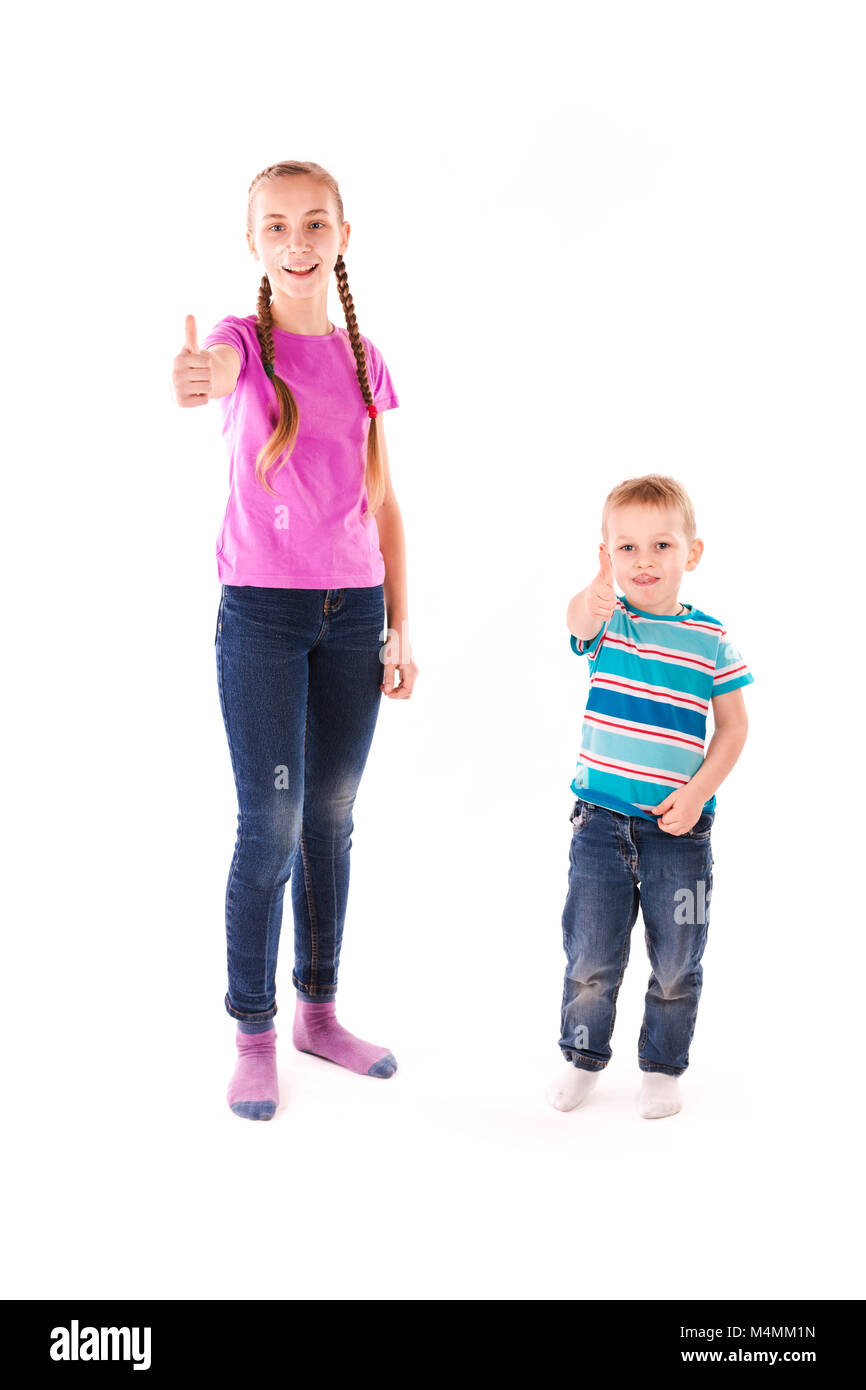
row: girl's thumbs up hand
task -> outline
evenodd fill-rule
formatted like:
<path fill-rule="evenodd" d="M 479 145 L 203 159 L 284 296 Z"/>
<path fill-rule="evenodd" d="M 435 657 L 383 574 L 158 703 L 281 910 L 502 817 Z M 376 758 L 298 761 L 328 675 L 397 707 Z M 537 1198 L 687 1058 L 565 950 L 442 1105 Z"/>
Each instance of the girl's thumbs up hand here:
<path fill-rule="evenodd" d="M 200 352 L 198 348 L 195 318 L 188 314 L 185 321 L 185 344 L 174 360 L 172 382 L 177 402 L 182 407 L 186 408 L 208 404 L 212 385 L 212 359 L 208 351 Z"/>
<path fill-rule="evenodd" d="M 607 621 L 613 613 L 616 606 L 617 598 L 614 587 L 614 579 L 611 558 L 605 546 L 600 542 L 599 551 L 599 571 L 587 588 L 588 609 L 593 617 L 603 622 Z"/>

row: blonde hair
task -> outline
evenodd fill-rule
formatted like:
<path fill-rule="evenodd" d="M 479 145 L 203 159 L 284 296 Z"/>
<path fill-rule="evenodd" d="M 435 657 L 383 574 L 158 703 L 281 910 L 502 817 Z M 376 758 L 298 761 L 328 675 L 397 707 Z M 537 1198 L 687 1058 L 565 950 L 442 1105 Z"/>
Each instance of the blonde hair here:
<path fill-rule="evenodd" d="M 257 333 L 264 365 L 271 370 L 279 413 L 273 433 L 259 452 L 256 461 L 256 476 L 266 490 L 276 496 L 266 474 L 280 455 L 284 454 L 275 470 L 275 474 L 282 468 L 294 449 L 299 427 L 298 405 L 287 383 L 274 372 L 274 349 L 271 312 L 272 294 L 270 282 L 266 273 L 260 283 L 257 305 Z M 343 205 L 337 182 L 330 173 L 317 163 L 306 161 L 285 161 L 270 166 L 256 175 L 249 188 L 247 220 L 248 232 L 254 234 L 254 199 L 256 191 L 263 182 L 294 175 L 308 175 L 324 184 L 333 196 L 339 223 L 345 221 Z M 358 327 L 344 260 L 339 254 L 334 268 L 338 292 L 343 306 L 350 343 L 354 355 L 360 391 L 366 407 L 373 404 L 365 353 Z M 365 524 L 384 501 L 385 491 L 384 465 L 378 445 L 378 434 L 374 419 L 369 420 L 365 474 L 368 503 Z"/>
<path fill-rule="evenodd" d="M 606 540 L 608 515 L 613 508 L 633 504 L 662 508 L 672 506 L 680 511 L 687 544 L 691 545 L 697 535 L 695 514 L 690 498 L 680 483 L 672 477 L 653 473 L 624 481 L 611 490 L 604 502 L 602 514 L 602 533 Z"/>

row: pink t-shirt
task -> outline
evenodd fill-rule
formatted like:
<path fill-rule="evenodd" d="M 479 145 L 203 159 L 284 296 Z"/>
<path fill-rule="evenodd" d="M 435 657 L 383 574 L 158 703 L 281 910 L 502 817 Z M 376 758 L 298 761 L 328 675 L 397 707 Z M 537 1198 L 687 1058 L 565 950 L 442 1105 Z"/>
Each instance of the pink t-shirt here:
<path fill-rule="evenodd" d="M 348 331 L 338 326 L 327 336 L 300 335 L 274 328 L 275 369 L 296 396 L 300 419 L 295 448 L 276 473 L 268 474 L 274 497 L 256 479 L 255 458 L 274 430 L 278 409 L 274 388 L 263 367 L 254 316 L 224 318 L 201 340 L 201 351 L 221 342 L 235 347 L 241 358 L 241 370 L 233 393 L 219 398 L 230 461 L 230 494 L 216 549 L 220 583 L 261 587 L 308 588 L 370 587 L 383 582 L 385 571 L 375 518 L 370 516 L 364 479 L 369 418 L 359 384 Z M 373 402 L 380 412 L 400 405 L 387 368 L 377 348 L 362 335 Z"/>

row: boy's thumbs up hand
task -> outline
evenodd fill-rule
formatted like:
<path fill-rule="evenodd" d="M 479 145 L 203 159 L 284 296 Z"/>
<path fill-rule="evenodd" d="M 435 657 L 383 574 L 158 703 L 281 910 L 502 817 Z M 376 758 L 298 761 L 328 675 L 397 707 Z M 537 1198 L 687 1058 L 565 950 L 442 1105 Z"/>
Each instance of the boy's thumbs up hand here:
<path fill-rule="evenodd" d="M 186 408 L 208 404 L 212 385 L 212 359 L 208 351 L 200 352 L 198 347 L 195 317 L 187 314 L 185 322 L 185 339 L 184 346 L 174 360 L 172 375 L 172 382 L 177 402 L 182 407 Z"/>
<path fill-rule="evenodd" d="M 600 573 L 611 587 L 613 587 L 614 581 L 612 563 L 609 552 L 601 542 L 599 548 Z"/>
<path fill-rule="evenodd" d="M 599 571 L 588 587 L 587 592 L 588 609 L 591 615 L 602 622 L 606 622 L 612 615 L 616 606 L 617 598 L 615 591 L 612 564 L 609 553 L 604 545 L 600 542 L 599 551 Z"/>

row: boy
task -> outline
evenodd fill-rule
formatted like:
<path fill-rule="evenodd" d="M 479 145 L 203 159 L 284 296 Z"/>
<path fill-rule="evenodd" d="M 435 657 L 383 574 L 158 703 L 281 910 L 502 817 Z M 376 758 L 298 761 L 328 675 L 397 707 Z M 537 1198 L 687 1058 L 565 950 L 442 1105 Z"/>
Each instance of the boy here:
<path fill-rule="evenodd" d="M 645 1118 L 663 1118 L 681 1109 L 678 1077 L 686 1070 L 702 982 L 701 959 L 706 942 L 713 862 L 710 841 L 718 787 L 737 762 L 748 728 L 742 688 L 754 679 L 720 621 L 678 600 L 683 573 L 695 570 L 703 550 L 689 497 L 676 479 L 652 474 L 623 482 L 608 495 L 603 510 L 598 575 L 568 604 L 567 619 L 573 650 L 590 658 L 590 686 L 575 777 L 568 893 L 562 919 L 566 964 L 559 1045 L 570 1067 L 547 1093 L 553 1106 L 570 1111 L 585 1100 L 610 1058 L 617 996 L 628 958 L 631 929 L 641 906 L 652 968 L 637 1051 L 642 1078 L 638 1109 Z M 705 756 L 706 716 L 712 701 L 714 732 Z"/>

